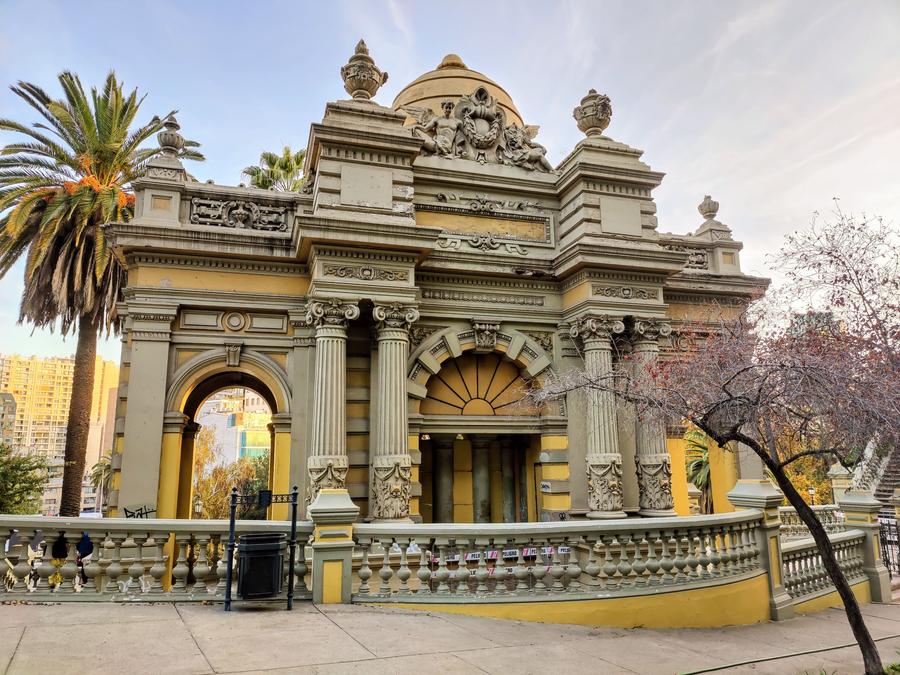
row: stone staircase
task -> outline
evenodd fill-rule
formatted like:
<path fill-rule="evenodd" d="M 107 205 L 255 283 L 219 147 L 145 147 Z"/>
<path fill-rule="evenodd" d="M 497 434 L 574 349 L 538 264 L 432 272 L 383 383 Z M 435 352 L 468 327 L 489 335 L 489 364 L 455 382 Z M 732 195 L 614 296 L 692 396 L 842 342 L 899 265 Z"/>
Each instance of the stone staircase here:
<path fill-rule="evenodd" d="M 881 478 L 876 487 L 873 495 L 886 506 L 880 512 L 881 517 L 891 518 L 895 517 L 894 507 L 890 504 L 890 500 L 893 495 L 895 488 L 900 487 L 900 451 L 892 450 Z"/>

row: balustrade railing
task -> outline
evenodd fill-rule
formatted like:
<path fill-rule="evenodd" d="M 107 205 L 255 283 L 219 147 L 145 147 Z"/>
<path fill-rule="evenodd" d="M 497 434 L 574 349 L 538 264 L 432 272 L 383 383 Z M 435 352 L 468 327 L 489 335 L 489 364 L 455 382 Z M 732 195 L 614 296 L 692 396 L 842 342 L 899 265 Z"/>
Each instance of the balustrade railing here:
<path fill-rule="evenodd" d="M 820 552 L 812 539 L 785 543 L 782 548 L 783 583 L 786 591 L 793 599 L 834 590 L 832 582 L 825 568 Z M 867 578 L 863 569 L 864 557 L 865 533 L 859 530 L 851 530 L 829 535 L 839 566 L 850 583 Z"/>
<path fill-rule="evenodd" d="M 762 570 L 757 534 L 762 514 L 750 510 L 727 514 L 696 517 L 567 522 L 554 524 L 462 525 L 361 524 L 353 528 L 360 564 L 356 570 L 355 601 L 412 601 L 443 602 L 483 597 L 495 601 L 518 598 L 626 595 L 688 585 L 705 585 Z"/>
<path fill-rule="evenodd" d="M 224 597 L 226 570 L 225 546 L 228 539 L 228 521 L 56 518 L 25 516 L 0 516 L 0 575 L 5 576 L 0 591 L 32 599 L 52 595 L 54 600 L 73 599 L 208 600 Z M 309 597 L 310 592 L 305 580 L 308 570 L 305 549 L 312 531 L 312 523 L 298 523 L 298 543 L 295 567 L 295 597 Z M 249 532 L 289 532 L 289 523 L 273 521 L 237 521 L 237 534 Z M 285 554 L 285 579 L 288 574 L 289 556 Z"/>
<path fill-rule="evenodd" d="M 781 520 L 781 537 L 785 540 L 807 538 L 811 536 L 806 524 L 799 518 L 794 507 L 782 505 L 779 509 Z M 845 524 L 843 515 L 838 506 L 833 504 L 826 505 L 815 505 L 811 506 L 828 534 L 834 534 L 845 531 Z"/>

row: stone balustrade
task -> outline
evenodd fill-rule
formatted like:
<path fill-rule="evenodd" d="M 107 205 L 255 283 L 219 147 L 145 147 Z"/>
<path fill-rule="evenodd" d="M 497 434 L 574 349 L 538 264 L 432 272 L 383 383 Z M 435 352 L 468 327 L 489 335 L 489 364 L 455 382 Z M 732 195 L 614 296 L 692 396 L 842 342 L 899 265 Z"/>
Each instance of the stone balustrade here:
<path fill-rule="evenodd" d="M 785 540 L 801 539 L 810 537 L 809 530 L 797 514 L 793 506 L 783 506 L 778 509 L 781 520 L 781 537 Z M 833 504 L 815 505 L 811 507 L 827 532 L 833 534 L 845 531 L 844 517 L 838 506 Z"/>
<path fill-rule="evenodd" d="M 5 584 L 0 584 L 0 591 L 30 599 L 52 596 L 53 600 L 215 600 L 224 598 L 226 571 L 226 546 L 228 538 L 228 521 L 125 519 L 52 518 L 33 516 L 0 516 L 0 569 L 5 571 Z M 310 592 L 305 580 L 308 570 L 305 552 L 312 530 L 312 523 L 298 523 L 295 598 L 309 597 Z M 237 521 L 236 532 L 289 532 L 289 523 L 274 521 Z M 82 559 L 78 553 L 79 543 L 86 534 L 94 550 Z M 285 579 L 288 573 L 288 558 L 285 554 Z"/>
<path fill-rule="evenodd" d="M 815 543 L 810 537 L 804 540 L 785 543 L 782 547 L 782 566 L 785 591 L 795 600 L 834 591 L 833 585 Z M 851 585 L 867 578 L 864 570 L 865 554 L 864 548 L 866 537 L 862 530 L 850 530 L 829 535 L 840 567 Z"/>
<path fill-rule="evenodd" d="M 353 529 L 360 560 L 353 597 L 355 601 L 450 602 L 483 598 L 493 601 L 533 599 L 537 596 L 595 597 L 656 592 L 666 587 L 701 586 L 762 572 L 761 553 L 756 532 L 763 518 L 759 511 L 749 510 L 727 514 L 681 518 L 631 519 L 534 524 L 472 525 L 361 524 Z"/>

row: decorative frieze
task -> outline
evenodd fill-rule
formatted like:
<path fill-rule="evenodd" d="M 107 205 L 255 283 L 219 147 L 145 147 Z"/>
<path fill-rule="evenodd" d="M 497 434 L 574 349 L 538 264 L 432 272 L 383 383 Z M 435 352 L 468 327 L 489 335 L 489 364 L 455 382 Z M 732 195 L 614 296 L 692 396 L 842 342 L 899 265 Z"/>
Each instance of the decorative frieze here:
<path fill-rule="evenodd" d="M 323 271 L 323 275 L 349 279 L 356 279 L 364 281 L 408 281 L 409 277 L 409 272 L 405 270 L 397 270 L 367 265 L 325 265 Z"/>
<path fill-rule="evenodd" d="M 312 504 L 321 489 L 339 489 L 345 487 L 347 473 L 349 469 L 349 461 L 346 455 L 323 455 L 319 456 L 309 456 L 308 464 L 309 483 L 307 493 L 307 502 Z"/>
<path fill-rule="evenodd" d="M 243 200 L 219 200 L 195 197 L 191 201 L 190 221 L 195 224 L 230 228 L 283 232 L 287 230 L 287 209 L 284 207 L 265 205 Z"/>
<path fill-rule="evenodd" d="M 629 286 L 609 286 L 594 284 L 592 287 L 592 294 L 604 297 L 619 298 L 627 300 L 658 300 L 660 290 Z"/>
<path fill-rule="evenodd" d="M 498 209 L 502 209 L 514 211 L 541 211 L 539 202 L 527 200 L 507 200 L 493 199 L 484 194 L 477 193 L 473 195 L 461 195 L 451 192 L 442 192 L 435 195 L 436 200 L 443 203 L 458 202 L 472 212 L 481 214 L 485 213 L 496 214 Z"/>
<path fill-rule="evenodd" d="M 709 270 L 709 250 L 698 247 L 694 247 L 678 244 L 669 243 L 663 244 L 663 248 L 671 251 L 688 253 L 688 258 L 685 268 Z"/>
<path fill-rule="evenodd" d="M 474 234 L 467 237 L 457 236 L 444 236 L 438 242 L 438 246 L 445 249 L 461 250 L 462 244 L 466 244 L 468 247 L 485 252 L 491 251 L 495 251 L 503 247 L 506 253 L 524 256 L 528 256 L 528 250 L 519 244 L 513 242 L 497 239 L 491 234 L 484 235 L 480 234 Z"/>
<path fill-rule="evenodd" d="M 422 289 L 422 295 L 423 299 L 450 301 L 464 303 L 479 303 L 502 304 L 525 306 L 544 306 L 544 298 L 537 296 L 482 293 L 472 293 L 439 289 Z"/>

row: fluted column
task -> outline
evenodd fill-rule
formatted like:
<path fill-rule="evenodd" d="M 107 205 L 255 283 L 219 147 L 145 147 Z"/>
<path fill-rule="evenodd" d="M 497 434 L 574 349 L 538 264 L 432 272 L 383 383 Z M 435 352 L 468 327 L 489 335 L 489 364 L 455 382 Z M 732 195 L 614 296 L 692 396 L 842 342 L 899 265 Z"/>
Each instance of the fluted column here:
<path fill-rule="evenodd" d="M 626 517 L 623 508 L 622 471 L 622 459 L 619 449 L 615 398 L 612 392 L 590 387 L 586 393 L 587 454 L 586 458 L 588 482 L 588 518 L 615 518 Z M 582 316 L 571 328 L 571 335 L 583 339 L 586 373 L 601 386 L 613 384 L 605 379 L 612 373 L 612 335 L 624 332 L 624 323 L 607 315 Z"/>
<path fill-rule="evenodd" d="M 410 325 L 419 318 L 417 308 L 396 304 L 375 306 L 372 314 L 377 326 L 378 364 L 375 396 L 378 403 L 378 411 L 373 421 L 371 473 L 372 488 L 371 515 L 376 520 L 408 520 L 409 516 L 411 461 L 408 450 L 406 368 Z"/>
<path fill-rule="evenodd" d="M 636 467 L 639 489 L 640 516 L 676 516 L 671 487 L 671 473 L 670 458 L 666 445 L 666 435 L 664 418 L 658 410 L 650 408 L 641 412 L 636 421 Z M 669 335 L 672 329 L 670 324 L 656 319 L 647 319 L 635 321 L 633 360 L 634 376 L 638 378 L 650 376 L 653 369 L 657 367 L 659 351 L 659 337 Z"/>
<path fill-rule="evenodd" d="M 346 452 L 346 347 L 348 322 L 360 316 L 358 305 L 333 300 L 311 300 L 307 308 L 306 323 L 315 327 L 316 355 L 313 413 L 310 454 L 308 461 L 309 482 L 307 498 L 310 504 L 322 488 L 344 488 L 349 464 Z"/>

